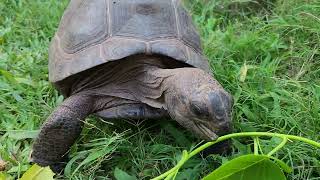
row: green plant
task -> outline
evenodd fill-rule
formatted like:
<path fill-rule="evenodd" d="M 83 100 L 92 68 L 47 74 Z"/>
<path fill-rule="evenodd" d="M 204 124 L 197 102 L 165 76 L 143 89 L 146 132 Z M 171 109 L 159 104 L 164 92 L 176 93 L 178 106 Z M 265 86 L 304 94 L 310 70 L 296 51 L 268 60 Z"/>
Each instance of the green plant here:
<path fill-rule="evenodd" d="M 234 97 L 233 119 L 235 132 L 256 131 L 299 135 L 320 142 L 320 53 L 319 49 L 320 35 L 320 0 L 184 0 L 193 17 L 202 37 L 205 53 L 210 62 L 214 76 L 227 88 Z M 0 176 L 9 179 L 18 179 L 30 167 L 28 159 L 34 135 L 45 119 L 63 99 L 48 81 L 48 47 L 64 10 L 70 0 L 0 0 L 0 157 L 5 162 L 5 171 L 0 172 Z M 103 161 L 95 161 L 96 168 L 92 169 L 89 163 L 81 167 L 70 179 L 114 179 L 115 166 L 138 179 L 146 180 L 156 176 L 176 165 L 181 158 L 182 149 L 192 150 L 200 140 L 196 138 L 176 124 L 166 119 L 158 121 L 144 122 L 129 122 L 120 121 L 113 123 L 102 121 L 96 118 L 89 118 L 80 139 L 72 148 L 71 157 L 78 156 L 80 152 L 100 148 L 85 146 L 96 139 L 109 138 L 114 133 L 128 132 L 121 139 L 115 151 Z M 274 155 L 285 162 L 294 170 L 286 175 L 289 180 L 320 179 L 320 151 L 310 148 L 306 143 L 289 143 Z M 248 139 L 233 139 L 234 149 L 229 156 L 212 155 L 207 157 L 195 156 L 187 161 L 180 170 L 176 179 L 185 179 L 194 180 L 209 174 L 210 170 L 241 155 L 252 153 Z M 276 138 L 267 141 L 261 138 L 260 145 L 264 152 L 272 151 L 271 146 L 281 142 Z M 71 172 L 86 158 L 72 162 Z"/>
<path fill-rule="evenodd" d="M 197 148 L 189 153 L 185 150 L 183 151 L 183 155 L 181 159 L 176 166 L 171 169 L 163 174 L 151 180 L 160 180 L 165 178 L 167 180 L 175 179 L 176 175 L 177 175 L 179 170 L 189 159 L 197 154 L 201 151 L 217 143 L 231 138 L 242 137 L 252 137 L 254 142 L 254 155 L 241 156 L 233 160 L 214 171 L 203 179 L 206 180 L 229 180 L 240 177 L 247 179 L 254 179 L 257 177 L 254 171 L 259 169 L 256 168 L 245 173 L 238 173 L 241 171 L 247 171 L 246 166 L 261 166 L 260 162 L 266 162 L 267 166 L 259 172 L 260 178 L 267 180 L 278 179 L 285 179 L 284 175 L 281 173 L 281 169 L 289 173 L 293 171 L 284 163 L 284 162 L 272 156 L 275 153 L 281 149 L 288 141 L 295 140 L 301 141 L 309 144 L 318 148 L 320 148 L 320 143 L 314 141 L 309 139 L 297 136 L 273 133 L 263 132 L 244 132 L 240 133 L 236 133 L 223 136 L 212 142 L 209 142 Z M 282 139 L 282 142 L 271 151 L 265 155 L 260 147 L 259 137 L 261 136 L 278 137 Z M 271 159 L 276 161 L 281 167 L 274 166 L 270 160 Z M 259 152 L 263 154 L 259 156 Z"/>
<path fill-rule="evenodd" d="M 24 174 L 20 180 L 54 180 L 54 174 L 49 167 L 41 167 L 37 165 L 34 165 L 25 173 Z M 6 180 L 6 178 L 2 179 L 5 180 Z M 0 179 L 2 180 L 1 177 Z"/>

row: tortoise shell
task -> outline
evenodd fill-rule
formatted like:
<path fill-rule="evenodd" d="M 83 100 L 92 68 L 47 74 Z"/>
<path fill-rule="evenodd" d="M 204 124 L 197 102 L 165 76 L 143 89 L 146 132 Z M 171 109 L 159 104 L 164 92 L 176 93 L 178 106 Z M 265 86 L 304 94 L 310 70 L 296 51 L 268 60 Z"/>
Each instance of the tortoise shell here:
<path fill-rule="evenodd" d="M 52 40 L 49 52 L 49 77 L 50 81 L 55 83 L 73 75 L 84 71 L 104 63 L 121 59 L 136 54 L 143 54 L 150 55 L 154 54 L 167 56 L 190 65 L 204 70 L 210 72 L 208 63 L 202 52 L 199 36 L 190 16 L 179 1 L 175 0 L 71 0 L 62 18 L 57 32 Z"/>

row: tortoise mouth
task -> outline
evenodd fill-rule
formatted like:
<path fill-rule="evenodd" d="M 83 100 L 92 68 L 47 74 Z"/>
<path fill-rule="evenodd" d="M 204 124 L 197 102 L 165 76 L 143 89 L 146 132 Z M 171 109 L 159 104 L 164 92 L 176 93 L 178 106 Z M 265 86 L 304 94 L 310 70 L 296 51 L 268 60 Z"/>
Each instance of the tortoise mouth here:
<path fill-rule="evenodd" d="M 210 130 L 214 128 L 208 128 L 208 127 L 202 123 L 195 123 L 195 125 L 199 132 L 203 137 L 204 138 L 207 140 L 212 141 L 216 140 L 219 136 L 212 130 Z"/>
<path fill-rule="evenodd" d="M 194 122 L 194 128 L 200 137 L 201 137 L 206 140 L 213 141 L 222 136 L 232 132 L 232 129 L 231 122 L 222 122 L 218 123 L 212 122 L 211 121 L 207 122 L 202 120 L 197 120 L 195 121 Z"/>

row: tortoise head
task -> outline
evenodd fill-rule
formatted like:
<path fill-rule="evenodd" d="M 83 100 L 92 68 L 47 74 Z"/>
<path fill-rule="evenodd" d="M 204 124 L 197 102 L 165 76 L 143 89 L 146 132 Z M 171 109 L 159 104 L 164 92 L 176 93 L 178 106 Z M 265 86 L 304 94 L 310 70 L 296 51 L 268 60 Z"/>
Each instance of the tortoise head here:
<path fill-rule="evenodd" d="M 189 102 L 187 105 L 189 110 L 189 116 L 192 120 L 196 127 L 196 130 L 201 137 L 211 140 L 215 139 L 219 136 L 229 133 L 231 130 L 231 109 L 232 103 L 231 96 L 227 92 L 222 89 L 214 89 L 209 86 L 205 86 L 200 88 L 196 90 L 191 94 Z"/>
<path fill-rule="evenodd" d="M 204 72 L 196 70 L 196 72 L 190 72 L 188 70 L 175 77 L 175 83 L 171 85 L 172 89 L 170 95 L 166 98 L 169 104 L 168 109 L 170 116 L 183 126 L 191 131 L 201 138 L 207 140 L 213 140 L 220 136 L 231 132 L 231 118 L 232 98 L 221 86 L 215 79 L 208 74 Z"/>

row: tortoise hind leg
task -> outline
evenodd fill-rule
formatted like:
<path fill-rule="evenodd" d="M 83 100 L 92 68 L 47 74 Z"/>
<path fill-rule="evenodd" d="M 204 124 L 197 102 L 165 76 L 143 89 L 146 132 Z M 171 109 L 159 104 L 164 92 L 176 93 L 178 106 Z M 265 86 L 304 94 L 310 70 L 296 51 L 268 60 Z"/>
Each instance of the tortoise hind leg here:
<path fill-rule="evenodd" d="M 53 171 L 60 173 L 64 166 L 64 161 L 65 161 L 67 152 L 74 143 L 82 131 L 83 121 L 92 111 L 94 101 L 92 97 L 86 96 L 75 95 L 66 99 L 61 105 L 57 107 L 54 111 L 48 118 L 42 127 L 40 133 L 34 143 L 32 152 L 31 157 L 31 161 L 40 165 L 41 166 L 50 166 Z"/>
<path fill-rule="evenodd" d="M 96 114 L 101 117 L 105 119 L 116 119 L 120 118 L 129 119 L 155 119 L 164 117 L 168 117 L 167 111 L 163 109 L 159 109 L 151 107 L 145 104 L 136 103 L 132 103 L 130 104 L 124 104 L 109 108 L 97 112 Z"/>

